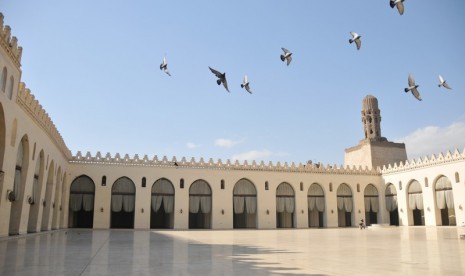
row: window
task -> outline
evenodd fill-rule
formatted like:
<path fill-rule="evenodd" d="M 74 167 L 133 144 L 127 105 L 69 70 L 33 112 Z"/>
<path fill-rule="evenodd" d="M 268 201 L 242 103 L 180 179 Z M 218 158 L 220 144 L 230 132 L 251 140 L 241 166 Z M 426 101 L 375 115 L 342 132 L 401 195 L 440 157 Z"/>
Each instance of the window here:
<path fill-rule="evenodd" d="M 399 190 L 402 190 L 402 183 L 403 182 L 399 181 Z"/>
<path fill-rule="evenodd" d="M 225 189 L 225 184 L 224 180 L 221 180 L 221 189 Z"/>
<path fill-rule="evenodd" d="M 106 186 L 106 176 L 102 176 L 102 186 Z"/>
<path fill-rule="evenodd" d="M 426 176 L 425 179 L 425 187 L 428 187 L 429 186 L 428 182 L 428 178 Z"/>
<path fill-rule="evenodd" d="M 332 183 L 329 183 L 329 191 L 332 192 L 333 190 L 333 188 Z"/>
<path fill-rule="evenodd" d="M 267 182 L 266 180 L 265 185 L 265 190 L 269 190 L 268 180 Z"/>
<path fill-rule="evenodd" d="M 10 78 L 8 89 L 8 97 L 11 101 L 13 93 L 14 79 L 15 78 L 11 77 Z"/>
<path fill-rule="evenodd" d="M 184 180 L 182 177 L 180 180 L 180 189 L 184 189 Z"/>
<path fill-rule="evenodd" d="M 300 191 L 303 191 L 303 182 L 300 182 Z"/>
<path fill-rule="evenodd" d="M 146 186 L 146 177 L 143 177 L 142 180 L 142 187 L 145 188 Z"/>
<path fill-rule="evenodd" d="M 459 183 L 460 181 L 459 174 L 457 171 L 455 174 L 455 179 L 456 183 Z"/>
<path fill-rule="evenodd" d="M 6 87 L 7 75 L 7 71 L 6 67 L 4 67 L 2 73 L 0 83 L 0 87 L 2 92 L 5 92 Z"/>
<path fill-rule="evenodd" d="M 357 184 L 357 192 L 360 192 L 360 184 Z"/>

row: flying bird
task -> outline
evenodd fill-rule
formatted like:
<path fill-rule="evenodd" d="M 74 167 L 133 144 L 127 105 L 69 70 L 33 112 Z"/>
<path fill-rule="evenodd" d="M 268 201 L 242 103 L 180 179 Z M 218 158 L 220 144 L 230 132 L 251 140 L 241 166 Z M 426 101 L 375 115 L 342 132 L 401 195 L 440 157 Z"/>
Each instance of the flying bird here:
<path fill-rule="evenodd" d="M 443 78 L 440 74 L 439 76 L 439 78 L 440 84 L 439 82 L 438 87 L 441 87 L 442 86 L 446 88 L 451 90 L 452 89 Z"/>
<path fill-rule="evenodd" d="M 411 91 L 414 97 L 420 101 L 422 100 L 420 95 L 417 89 L 420 86 L 415 84 L 415 81 L 412 75 L 410 74 L 409 73 L 408 82 L 409 87 L 404 89 L 404 90 L 406 93 L 410 91 Z"/>
<path fill-rule="evenodd" d="M 289 65 L 291 63 L 292 59 L 292 54 L 291 52 L 284 48 L 281 49 L 284 51 L 284 55 L 280 55 L 281 60 L 284 62 L 286 59 L 287 61 L 287 65 Z"/>
<path fill-rule="evenodd" d="M 222 82 L 223 84 L 223 85 L 228 92 L 230 92 L 228 88 L 227 82 L 226 79 L 226 73 L 221 73 L 218 71 L 209 67 L 209 68 L 213 74 L 215 74 L 218 78 L 217 83 L 219 86 Z"/>
<path fill-rule="evenodd" d="M 406 0 L 390 0 L 390 4 L 391 8 L 397 7 L 398 11 L 400 15 L 403 15 L 404 11 L 404 7 L 403 2 Z"/>
<path fill-rule="evenodd" d="M 355 32 L 351 32 L 349 33 L 353 36 L 351 37 L 353 38 L 349 39 L 349 43 L 352 44 L 354 42 L 356 43 L 357 49 L 358 50 L 360 49 L 361 45 L 361 39 L 360 41 L 361 36 L 357 33 Z"/>
<path fill-rule="evenodd" d="M 167 75 L 171 76 L 168 70 L 167 65 L 166 57 L 164 57 L 162 63 L 160 65 L 160 70 L 163 70 Z"/>
<path fill-rule="evenodd" d="M 247 75 L 245 75 L 244 78 L 242 85 L 241 83 L 241 88 L 245 88 L 248 93 L 252 94 L 252 90 L 251 92 L 249 85 L 251 83 L 249 83 Z"/>

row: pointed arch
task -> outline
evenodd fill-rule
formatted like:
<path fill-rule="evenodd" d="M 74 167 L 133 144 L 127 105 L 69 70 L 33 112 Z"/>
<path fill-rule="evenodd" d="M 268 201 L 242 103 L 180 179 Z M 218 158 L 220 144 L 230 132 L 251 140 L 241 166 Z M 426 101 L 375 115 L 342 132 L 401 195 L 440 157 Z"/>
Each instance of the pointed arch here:
<path fill-rule="evenodd" d="M 257 224 L 257 191 L 255 186 L 249 179 L 243 178 L 235 183 L 233 190 L 233 208 L 234 212 L 233 221 L 233 228 L 256 228 Z"/>
<path fill-rule="evenodd" d="M 71 228 L 93 228 L 93 222 L 95 199 L 95 182 L 88 175 L 82 175 L 75 178 L 72 182 L 70 186 L 69 205 L 68 209 L 69 213 L 68 218 L 68 226 Z"/>
<path fill-rule="evenodd" d="M 353 214 L 353 202 L 352 191 L 349 185 L 343 183 L 338 186 L 337 192 L 337 197 L 338 219 L 338 223 L 339 227 L 348 227 L 352 226 Z"/>
<path fill-rule="evenodd" d="M 295 192 L 293 188 L 290 184 L 286 182 L 281 182 L 283 183 L 279 184 L 276 190 L 276 216 L 277 228 L 290 228 L 295 227 Z"/>
<path fill-rule="evenodd" d="M 156 180 L 152 186 L 151 193 L 151 228 L 174 228 L 174 207 L 175 191 L 174 186 L 171 181 L 166 178 L 161 178 Z"/>
<path fill-rule="evenodd" d="M 212 191 L 210 185 L 205 180 L 199 179 L 192 183 L 189 189 L 189 228 L 195 229 L 197 228 L 204 229 L 211 228 L 212 206 Z"/>
<path fill-rule="evenodd" d="M 454 200 L 453 189 L 452 184 L 449 178 L 443 175 L 441 175 L 435 180 L 434 184 L 435 196 L 435 200 L 436 206 L 439 211 L 440 217 L 440 221 L 438 218 L 439 225 L 447 225 L 456 226 L 456 220 L 454 204 Z"/>
<path fill-rule="evenodd" d="M 378 190 L 373 184 L 369 184 L 365 187 L 364 191 L 364 195 L 365 217 L 365 222 L 366 226 L 370 226 L 371 224 L 375 224 L 378 222 L 379 202 L 379 195 Z"/>
<path fill-rule="evenodd" d="M 134 182 L 128 177 L 124 176 L 119 178 L 114 182 L 112 186 L 111 209 L 111 228 L 134 228 L 135 208 L 135 204 L 136 190 Z"/>
<path fill-rule="evenodd" d="M 390 215 L 390 225 L 399 225 L 398 205 L 397 196 L 397 192 L 396 188 L 392 183 L 388 183 L 386 187 L 385 194 L 385 206 Z"/>
<path fill-rule="evenodd" d="M 6 66 L 4 66 L 2 72 L 0 82 L 0 88 L 3 93 L 5 93 L 6 89 L 7 77 L 7 70 Z"/>
<path fill-rule="evenodd" d="M 312 183 L 307 192 L 308 216 L 308 223 L 309 227 L 324 227 L 325 202 L 325 198 L 324 191 L 321 185 L 317 183 Z"/>
<path fill-rule="evenodd" d="M 31 194 L 30 193 L 31 201 L 31 205 L 29 214 L 28 227 L 28 232 L 33 233 L 38 231 L 38 218 L 39 214 L 41 193 L 42 189 L 42 185 L 44 177 L 43 178 L 45 168 L 44 159 L 44 152 L 42 149 L 36 159 L 36 162 L 33 179 Z"/>
<path fill-rule="evenodd" d="M 0 194 L 3 194 L 4 178 L 4 172 L 3 163 L 5 155 L 6 137 L 6 131 L 5 116 L 3 106 L 0 102 Z M 2 198 L 4 197 L 0 197 L 0 205 L 4 199 Z"/>
<path fill-rule="evenodd" d="M 409 208 L 411 211 L 411 216 L 413 220 L 413 225 L 425 225 L 424 218 L 424 211 L 422 189 L 421 185 L 418 181 L 414 179 L 409 182 L 407 190 L 408 196 L 408 204 Z"/>
<path fill-rule="evenodd" d="M 48 167 L 48 172 L 46 182 L 45 193 L 43 198 L 41 204 L 43 208 L 42 215 L 41 230 L 44 231 L 50 230 L 49 222 L 50 218 L 50 214 L 52 205 L 52 198 L 53 188 L 55 184 L 55 177 L 54 173 L 55 169 L 55 164 L 54 160 L 51 160 L 48 166 L 47 166 L 46 164 L 46 171 Z"/>
<path fill-rule="evenodd" d="M 13 96 L 14 81 L 14 77 L 12 76 L 11 76 L 9 81 L 8 88 L 8 99 L 10 99 L 11 100 Z"/>

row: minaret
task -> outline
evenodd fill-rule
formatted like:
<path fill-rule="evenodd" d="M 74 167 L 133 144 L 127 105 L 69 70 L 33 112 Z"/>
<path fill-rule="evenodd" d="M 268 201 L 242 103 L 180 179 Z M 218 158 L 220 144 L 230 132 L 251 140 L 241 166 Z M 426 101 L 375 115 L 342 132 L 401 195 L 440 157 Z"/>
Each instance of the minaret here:
<path fill-rule="evenodd" d="M 380 111 L 378 107 L 378 103 L 377 98 L 371 95 L 367 95 L 363 100 L 362 119 L 364 130 L 365 135 L 365 139 L 368 139 L 374 141 L 386 141 L 387 138 L 381 137 L 381 129 L 380 124 L 381 120 Z"/>
<path fill-rule="evenodd" d="M 380 124 L 381 120 L 380 111 L 378 107 L 378 101 L 373 95 L 367 95 L 362 102 L 362 120 L 364 132 L 364 139 L 360 141 L 358 145 L 350 148 L 345 149 L 345 153 L 344 164 L 351 167 L 354 166 L 363 168 L 367 167 L 370 169 L 385 166 L 407 160 L 405 145 L 406 144 L 400 143 L 389 142 L 386 138 L 381 136 L 381 129 Z"/>

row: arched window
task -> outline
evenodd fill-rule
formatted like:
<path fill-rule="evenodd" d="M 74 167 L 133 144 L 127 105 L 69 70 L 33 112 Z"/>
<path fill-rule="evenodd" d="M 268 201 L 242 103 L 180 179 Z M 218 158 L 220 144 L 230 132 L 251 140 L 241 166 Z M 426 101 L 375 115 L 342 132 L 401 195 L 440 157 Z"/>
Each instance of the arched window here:
<path fill-rule="evenodd" d="M 11 101 L 12 98 L 13 92 L 14 83 L 14 79 L 12 75 L 10 78 L 10 79 L 8 87 L 8 97 Z"/>
<path fill-rule="evenodd" d="M 221 189 L 225 189 L 225 182 L 222 178 L 221 182 L 220 187 L 221 185 Z"/>
<path fill-rule="evenodd" d="M 455 179 L 456 183 L 459 183 L 460 181 L 459 173 L 457 172 L 455 172 Z"/>
<path fill-rule="evenodd" d="M 5 92 L 6 90 L 7 75 L 7 71 L 6 67 L 4 67 L 2 73 L 0 81 L 0 88 L 2 92 Z"/>

